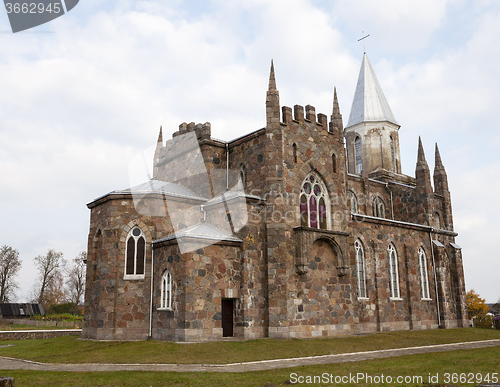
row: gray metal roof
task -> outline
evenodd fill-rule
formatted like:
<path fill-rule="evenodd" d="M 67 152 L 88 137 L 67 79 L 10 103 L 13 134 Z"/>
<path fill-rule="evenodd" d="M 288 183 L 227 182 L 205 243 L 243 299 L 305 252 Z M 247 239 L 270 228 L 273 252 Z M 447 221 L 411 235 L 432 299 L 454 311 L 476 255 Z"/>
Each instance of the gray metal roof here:
<path fill-rule="evenodd" d="M 377 121 L 388 121 L 399 126 L 391 110 L 366 54 L 365 52 L 363 58 L 349 119 L 346 128 L 362 122 Z"/>
<path fill-rule="evenodd" d="M 166 241 L 185 237 L 189 237 L 199 239 L 203 239 L 217 241 L 223 241 L 242 242 L 242 240 L 224 231 L 219 229 L 213 225 L 208 223 L 199 223 L 193 226 L 182 230 L 172 235 L 153 241 L 153 243 L 158 243 Z"/>
<path fill-rule="evenodd" d="M 201 200 L 207 200 L 188 189 L 178 184 L 153 179 L 146 182 L 130 188 L 120 191 L 112 191 L 118 193 L 127 193 L 138 194 L 157 193 L 164 194 L 170 196 L 174 196 L 183 198 L 187 198 Z"/>

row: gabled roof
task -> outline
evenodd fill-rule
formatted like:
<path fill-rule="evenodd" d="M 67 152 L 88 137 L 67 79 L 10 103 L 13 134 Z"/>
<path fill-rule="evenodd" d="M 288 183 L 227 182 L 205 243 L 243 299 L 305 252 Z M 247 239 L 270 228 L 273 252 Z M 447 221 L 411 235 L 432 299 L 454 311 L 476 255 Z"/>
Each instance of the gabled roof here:
<path fill-rule="evenodd" d="M 363 58 L 350 114 L 348 123 L 346 128 L 350 127 L 362 122 L 379 121 L 387 121 L 399 125 L 394 116 L 387 101 L 365 52 Z"/>

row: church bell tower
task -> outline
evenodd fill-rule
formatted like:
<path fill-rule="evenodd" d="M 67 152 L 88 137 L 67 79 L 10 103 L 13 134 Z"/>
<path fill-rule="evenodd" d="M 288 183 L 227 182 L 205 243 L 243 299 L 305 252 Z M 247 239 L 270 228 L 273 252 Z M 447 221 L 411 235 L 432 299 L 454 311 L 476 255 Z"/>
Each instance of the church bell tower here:
<path fill-rule="evenodd" d="M 349 120 L 344 132 L 346 142 L 348 162 L 348 172 L 352 174 L 370 173 L 378 169 L 386 170 L 401 175 L 401 166 L 398 131 L 400 127 L 393 114 L 366 54 L 364 53 Z"/>

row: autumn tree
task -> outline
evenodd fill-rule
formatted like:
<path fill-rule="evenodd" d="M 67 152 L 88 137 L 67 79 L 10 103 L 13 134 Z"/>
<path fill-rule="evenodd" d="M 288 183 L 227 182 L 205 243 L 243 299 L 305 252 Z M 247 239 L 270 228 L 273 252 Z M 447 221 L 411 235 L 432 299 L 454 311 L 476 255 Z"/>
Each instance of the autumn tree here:
<path fill-rule="evenodd" d="M 63 282 L 63 278 L 61 273 L 61 269 L 65 262 L 63 258 L 63 254 L 52 249 L 49 249 L 45 255 L 40 255 L 34 258 L 34 264 L 38 271 L 38 279 L 35 283 L 32 292 L 34 297 L 37 302 L 43 305 L 44 309 L 48 310 L 49 306 L 54 303 L 59 303 L 64 301 Z"/>
<path fill-rule="evenodd" d="M 485 303 L 485 299 L 481 298 L 472 288 L 466 295 L 467 306 L 468 314 L 470 319 L 476 316 L 485 315 L 488 311 L 488 307 Z"/>
<path fill-rule="evenodd" d="M 67 276 L 66 283 L 67 290 L 68 294 L 68 301 L 69 301 L 75 304 L 75 312 L 82 299 L 85 290 L 86 270 L 86 263 L 87 253 L 82 251 L 78 256 L 73 259 L 70 265 L 66 267 L 65 271 Z"/>
<path fill-rule="evenodd" d="M 15 296 L 15 291 L 18 287 L 18 284 L 15 279 L 21 267 L 21 262 L 19 258 L 19 252 L 11 247 L 5 245 L 0 248 L 0 303 L 7 303 L 12 301 Z"/>

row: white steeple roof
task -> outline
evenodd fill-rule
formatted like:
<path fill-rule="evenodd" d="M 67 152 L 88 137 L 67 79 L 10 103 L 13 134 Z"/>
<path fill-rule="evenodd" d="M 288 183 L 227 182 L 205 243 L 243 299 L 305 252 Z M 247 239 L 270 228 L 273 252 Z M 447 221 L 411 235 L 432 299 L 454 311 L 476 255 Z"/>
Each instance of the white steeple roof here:
<path fill-rule="evenodd" d="M 353 102 L 348 123 L 346 128 L 362 122 L 375 121 L 388 121 L 399 126 L 391 110 L 366 54 L 364 53 Z"/>

